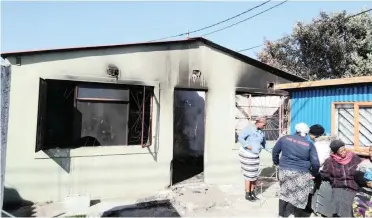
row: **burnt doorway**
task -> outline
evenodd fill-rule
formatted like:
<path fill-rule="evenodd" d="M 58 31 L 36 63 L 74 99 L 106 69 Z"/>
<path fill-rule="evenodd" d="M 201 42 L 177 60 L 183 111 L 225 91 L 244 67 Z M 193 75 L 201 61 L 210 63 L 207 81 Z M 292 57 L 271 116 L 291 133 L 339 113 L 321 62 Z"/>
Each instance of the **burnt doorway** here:
<path fill-rule="evenodd" d="M 172 178 L 171 185 L 179 183 L 185 183 L 204 182 L 204 156 L 205 122 L 205 103 L 206 93 L 205 91 L 183 90 L 175 90 L 174 97 L 174 111 L 173 148 L 173 158 L 171 167 L 171 171 Z"/>

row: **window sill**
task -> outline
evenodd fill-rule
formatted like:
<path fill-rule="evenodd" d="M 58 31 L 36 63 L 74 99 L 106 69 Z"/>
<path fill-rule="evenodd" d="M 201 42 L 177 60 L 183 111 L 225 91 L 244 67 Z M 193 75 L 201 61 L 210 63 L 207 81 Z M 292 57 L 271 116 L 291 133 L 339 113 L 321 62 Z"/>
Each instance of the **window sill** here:
<path fill-rule="evenodd" d="M 353 147 L 348 147 L 347 150 L 353 152 L 358 155 L 361 156 L 369 156 L 369 147 L 357 147 L 359 148 Z"/>
<path fill-rule="evenodd" d="M 64 158 L 77 157 L 107 156 L 116 155 L 144 154 L 154 153 L 154 145 L 147 147 L 143 148 L 139 145 L 134 145 L 130 146 L 111 146 L 89 147 L 84 147 L 73 149 L 53 149 L 40 151 L 34 154 L 34 158 L 37 159 Z"/>

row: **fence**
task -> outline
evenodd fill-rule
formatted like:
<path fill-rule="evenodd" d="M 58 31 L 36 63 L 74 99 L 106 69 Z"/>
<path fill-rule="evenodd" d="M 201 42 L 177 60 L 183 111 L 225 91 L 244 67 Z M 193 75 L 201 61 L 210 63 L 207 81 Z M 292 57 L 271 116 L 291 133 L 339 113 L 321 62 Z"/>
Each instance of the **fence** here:
<path fill-rule="evenodd" d="M 281 135 L 286 134 L 289 120 L 289 115 L 288 98 L 285 96 L 253 96 L 250 94 L 236 94 L 236 113 L 235 117 L 236 123 L 235 130 L 237 136 L 241 130 L 246 127 L 249 123 L 254 121 L 258 117 L 267 117 L 267 127 L 263 130 L 265 133 L 266 139 L 270 141 L 277 140 Z"/>

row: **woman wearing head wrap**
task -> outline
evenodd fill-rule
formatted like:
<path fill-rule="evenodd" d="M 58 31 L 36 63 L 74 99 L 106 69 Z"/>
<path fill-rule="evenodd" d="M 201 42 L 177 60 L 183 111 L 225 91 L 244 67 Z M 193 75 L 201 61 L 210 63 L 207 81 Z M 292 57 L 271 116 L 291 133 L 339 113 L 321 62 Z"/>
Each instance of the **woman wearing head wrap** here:
<path fill-rule="evenodd" d="M 308 212 L 314 211 L 320 213 L 324 215 L 329 215 L 327 214 L 333 215 L 329 208 L 325 203 L 321 201 L 328 201 L 324 199 L 326 194 L 326 198 L 332 194 L 332 189 L 329 182 L 322 182 L 321 176 L 319 174 L 313 179 L 314 183 L 312 186 L 313 188 L 309 198 L 309 201 L 307 206 Z M 330 143 L 337 138 L 333 136 L 328 136 L 324 135 L 325 131 L 324 127 L 318 124 L 314 124 L 316 125 L 311 126 L 309 131 L 308 138 L 313 143 L 316 148 L 320 165 L 320 169 L 322 169 L 325 161 L 330 157 L 331 154 Z M 322 199 L 320 202 L 318 199 Z"/>
<path fill-rule="evenodd" d="M 330 145 L 331 141 L 335 139 L 335 137 L 330 136 L 326 136 L 324 135 L 325 131 L 324 127 L 318 124 L 311 126 L 309 132 L 308 136 L 312 143 L 313 142 L 316 148 L 320 165 L 322 167 L 326 159 L 330 156 L 331 152 Z"/>
<path fill-rule="evenodd" d="M 290 135 L 284 136 L 278 140 L 273 149 L 272 154 L 273 161 L 275 165 L 279 165 L 280 198 L 279 203 L 279 216 L 283 217 L 287 217 L 291 214 L 293 214 L 297 217 L 301 217 L 308 201 L 308 197 L 311 189 L 311 179 L 318 173 L 319 165 L 318 156 L 314 144 L 309 141 L 305 138 L 309 131 L 309 127 L 305 123 L 300 123 L 295 126 L 296 132 L 294 135 Z M 279 158 L 280 152 L 282 157 Z"/>
<path fill-rule="evenodd" d="M 332 205 L 334 214 L 343 217 L 352 217 L 352 203 L 356 193 L 359 187 L 358 186 L 354 179 L 356 172 L 357 167 L 361 160 L 358 156 L 351 152 L 346 151 L 345 143 L 340 140 L 335 140 L 331 142 L 330 147 L 332 152 L 331 156 L 325 162 L 323 169 L 321 170 L 321 174 L 322 178 L 330 180 L 332 187 Z"/>
<path fill-rule="evenodd" d="M 314 143 L 315 139 L 323 135 L 324 135 L 325 131 L 324 127 L 318 124 L 314 124 L 316 125 L 312 125 L 309 130 L 309 133 L 306 138 L 312 142 Z"/>

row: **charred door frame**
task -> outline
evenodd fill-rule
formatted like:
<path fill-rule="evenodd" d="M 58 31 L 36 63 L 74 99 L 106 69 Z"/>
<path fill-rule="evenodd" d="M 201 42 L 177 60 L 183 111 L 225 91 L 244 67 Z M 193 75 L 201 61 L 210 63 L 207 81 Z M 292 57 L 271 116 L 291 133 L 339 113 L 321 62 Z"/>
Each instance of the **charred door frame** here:
<path fill-rule="evenodd" d="M 175 95 L 176 91 L 188 91 L 203 92 L 205 93 L 205 97 L 204 102 L 205 100 L 204 111 L 204 130 L 205 132 L 207 128 L 206 123 L 207 102 L 208 94 L 208 89 L 206 88 L 188 88 L 176 87 L 174 88 L 173 101 L 173 118 L 174 119 L 175 103 Z M 173 169 L 174 151 L 174 125 L 173 126 L 173 134 L 172 145 L 172 158 L 170 166 L 170 183 L 169 187 L 170 187 L 176 184 L 173 183 Z M 203 158 L 205 155 L 205 149 L 206 141 L 206 137 L 204 137 L 204 141 L 203 143 L 204 149 Z M 205 169 L 205 160 L 204 158 L 203 165 L 203 173 Z M 174 121 L 173 119 L 173 123 L 174 123 Z"/>

